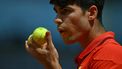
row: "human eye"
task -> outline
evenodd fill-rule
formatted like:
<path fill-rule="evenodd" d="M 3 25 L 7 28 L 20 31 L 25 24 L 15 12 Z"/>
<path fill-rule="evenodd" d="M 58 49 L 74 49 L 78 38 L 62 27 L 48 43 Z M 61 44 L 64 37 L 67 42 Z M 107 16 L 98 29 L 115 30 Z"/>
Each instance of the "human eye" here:
<path fill-rule="evenodd" d="M 61 11 L 62 16 L 63 15 L 67 15 L 71 13 L 73 11 L 69 8 L 63 8 Z"/>

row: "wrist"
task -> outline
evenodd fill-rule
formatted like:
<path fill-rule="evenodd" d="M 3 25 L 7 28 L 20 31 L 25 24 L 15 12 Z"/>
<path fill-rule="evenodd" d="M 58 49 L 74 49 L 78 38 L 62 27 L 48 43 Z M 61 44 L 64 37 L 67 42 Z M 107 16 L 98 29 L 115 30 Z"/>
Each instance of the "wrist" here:
<path fill-rule="evenodd" d="M 62 69 L 60 64 L 59 61 L 51 61 L 50 63 L 44 64 L 45 68 L 48 69 Z"/>

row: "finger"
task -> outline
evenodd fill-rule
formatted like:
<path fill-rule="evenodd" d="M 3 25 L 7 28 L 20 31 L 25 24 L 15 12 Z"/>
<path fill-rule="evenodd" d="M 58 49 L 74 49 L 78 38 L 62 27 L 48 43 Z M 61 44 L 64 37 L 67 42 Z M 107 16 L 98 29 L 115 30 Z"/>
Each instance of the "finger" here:
<path fill-rule="evenodd" d="M 27 51 L 28 52 L 34 57 L 36 57 L 38 54 L 36 50 L 29 46 L 28 45 L 26 40 L 25 43 L 25 47 Z"/>
<path fill-rule="evenodd" d="M 29 51 L 29 47 L 27 43 L 27 41 L 25 41 L 25 48 L 28 52 Z"/>
<path fill-rule="evenodd" d="M 26 46 L 33 47 L 34 43 L 33 45 L 32 39 L 32 35 L 30 35 L 28 39 L 27 41 L 26 39 Z"/>
<path fill-rule="evenodd" d="M 46 32 L 46 36 L 47 44 L 47 48 L 54 48 L 54 46 L 52 40 L 51 33 L 50 32 Z"/>
<path fill-rule="evenodd" d="M 55 53 L 57 58 L 59 59 L 59 55 L 57 50 L 55 48 Z"/>
<path fill-rule="evenodd" d="M 25 41 L 25 47 L 27 51 L 31 51 L 29 50 L 33 47 L 32 46 L 28 45 L 28 41 Z M 35 48 L 33 48 L 33 49 L 34 49 Z"/>
<path fill-rule="evenodd" d="M 42 45 L 42 49 L 46 49 L 47 47 L 47 42 Z"/>
<path fill-rule="evenodd" d="M 46 55 L 48 52 L 46 49 L 37 48 L 36 50 L 38 53 Z"/>
<path fill-rule="evenodd" d="M 27 44 L 27 40 L 25 43 L 25 47 L 28 52 L 30 52 L 34 51 L 34 48 L 33 48 Z"/>
<path fill-rule="evenodd" d="M 43 48 L 36 48 L 35 51 L 36 51 L 41 54 L 47 53 L 47 52 L 46 48 L 41 49 Z M 34 49 L 33 48 L 28 46 L 27 41 L 25 41 L 25 47 L 28 52 L 32 52 L 33 51 L 34 52 Z"/>
<path fill-rule="evenodd" d="M 27 45 L 32 48 L 35 49 L 41 47 L 39 48 L 43 47 L 38 44 L 32 39 L 28 41 L 27 40 Z"/>
<path fill-rule="evenodd" d="M 30 35 L 27 41 L 27 43 L 30 47 L 34 48 L 34 49 L 38 47 L 43 47 L 38 44 L 38 43 L 33 40 L 32 35 Z"/>

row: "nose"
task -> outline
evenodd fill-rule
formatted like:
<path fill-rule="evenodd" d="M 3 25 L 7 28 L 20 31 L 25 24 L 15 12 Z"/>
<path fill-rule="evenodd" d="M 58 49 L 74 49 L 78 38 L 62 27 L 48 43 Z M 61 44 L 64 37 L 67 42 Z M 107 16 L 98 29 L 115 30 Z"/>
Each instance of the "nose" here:
<path fill-rule="evenodd" d="M 63 22 L 61 18 L 55 18 L 54 22 L 58 25 L 58 26 L 62 24 Z"/>

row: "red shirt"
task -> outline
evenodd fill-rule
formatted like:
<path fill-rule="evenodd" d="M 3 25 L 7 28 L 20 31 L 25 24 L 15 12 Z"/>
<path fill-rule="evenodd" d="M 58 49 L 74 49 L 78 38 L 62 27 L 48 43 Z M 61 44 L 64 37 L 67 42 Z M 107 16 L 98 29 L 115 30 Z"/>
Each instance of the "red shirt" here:
<path fill-rule="evenodd" d="M 80 54 L 76 59 L 76 61 L 78 65 L 78 69 L 122 69 L 122 48 L 119 43 L 116 42 L 114 38 L 114 33 L 112 32 L 107 32 L 99 36 L 90 43 L 84 51 L 80 53 Z"/>

